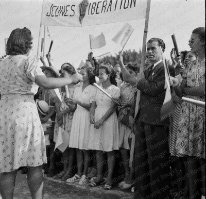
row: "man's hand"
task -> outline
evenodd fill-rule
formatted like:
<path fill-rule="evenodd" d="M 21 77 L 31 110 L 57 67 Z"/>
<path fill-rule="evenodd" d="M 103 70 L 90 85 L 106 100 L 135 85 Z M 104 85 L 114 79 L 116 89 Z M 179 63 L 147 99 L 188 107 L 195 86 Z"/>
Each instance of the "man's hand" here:
<path fill-rule="evenodd" d="M 173 63 L 173 64 L 178 65 L 176 64 L 181 64 L 181 56 L 177 56 L 176 53 L 175 49 L 173 48 L 170 53 L 171 59 Z"/>
<path fill-rule="evenodd" d="M 178 86 L 179 84 L 180 86 L 180 83 L 178 79 L 179 78 L 171 77 L 170 75 L 170 85 L 174 87 Z"/>

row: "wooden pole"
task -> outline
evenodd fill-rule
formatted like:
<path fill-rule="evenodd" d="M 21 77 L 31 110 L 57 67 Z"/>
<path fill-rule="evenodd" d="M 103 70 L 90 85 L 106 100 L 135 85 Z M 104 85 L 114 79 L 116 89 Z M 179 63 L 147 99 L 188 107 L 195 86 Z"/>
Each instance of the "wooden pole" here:
<path fill-rule="evenodd" d="M 141 62 L 140 71 L 141 77 L 144 77 L 143 71 L 144 69 L 145 58 L 146 52 L 146 47 L 147 35 L 148 31 L 149 17 L 150 12 L 151 0 L 147 0 L 147 8 L 146 10 L 145 25 L 143 38 L 142 53 Z M 139 109 L 140 96 L 140 92 L 138 89 L 137 94 L 136 100 L 135 113 L 135 118 L 137 114 Z"/>
<path fill-rule="evenodd" d="M 146 12 L 145 25 L 143 39 L 142 53 L 141 62 L 140 72 L 143 72 L 144 68 L 145 57 L 146 53 L 146 47 L 147 35 L 148 31 L 149 17 L 151 2 L 151 0 L 147 0 L 147 8 Z"/>
<path fill-rule="evenodd" d="M 46 37 L 46 26 L 44 24 L 44 34 L 43 47 L 43 58 L 45 55 L 45 51 Z"/>
<path fill-rule="evenodd" d="M 43 8 L 44 0 L 43 0 L 42 5 L 41 17 L 40 22 L 39 35 L 38 40 L 37 53 L 37 59 L 39 59 L 39 48 L 41 40 L 40 36 L 41 37 L 42 20 L 43 10 Z"/>

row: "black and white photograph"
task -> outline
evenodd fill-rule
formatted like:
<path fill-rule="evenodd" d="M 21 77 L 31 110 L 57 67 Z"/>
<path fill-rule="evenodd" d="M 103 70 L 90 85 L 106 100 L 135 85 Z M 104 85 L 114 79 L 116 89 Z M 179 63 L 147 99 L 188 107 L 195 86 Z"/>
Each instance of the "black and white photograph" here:
<path fill-rule="evenodd" d="M 0 0 L 0 199 L 205 199 L 206 191 L 206 144 L 205 121 L 205 0 Z"/>

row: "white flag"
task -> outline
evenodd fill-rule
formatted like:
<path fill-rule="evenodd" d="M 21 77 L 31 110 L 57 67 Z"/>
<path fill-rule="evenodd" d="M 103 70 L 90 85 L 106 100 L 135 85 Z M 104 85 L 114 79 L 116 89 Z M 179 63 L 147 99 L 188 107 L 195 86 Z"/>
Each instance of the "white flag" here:
<path fill-rule="evenodd" d="M 173 113 L 174 109 L 174 105 L 173 101 L 170 87 L 169 74 L 168 75 L 169 70 L 167 66 L 166 65 L 165 60 L 163 60 L 165 75 L 165 87 L 166 91 L 165 94 L 165 98 L 163 104 L 161 108 L 161 120 L 163 120 L 170 116 Z"/>
<path fill-rule="evenodd" d="M 132 26 L 130 24 L 126 23 L 122 28 L 114 37 L 112 40 L 117 44 L 118 44 L 123 47 L 125 46 L 130 37 L 134 30 Z"/>
<path fill-rule="evenodd" d="M 104 47 L 106 44 L 106 42 L 105 37 L 103 33 L 101 33 L 101 34 L 95 37 L 92 35 L 90 35 L 90 48 L 92 49 L 96 49 Z"/>

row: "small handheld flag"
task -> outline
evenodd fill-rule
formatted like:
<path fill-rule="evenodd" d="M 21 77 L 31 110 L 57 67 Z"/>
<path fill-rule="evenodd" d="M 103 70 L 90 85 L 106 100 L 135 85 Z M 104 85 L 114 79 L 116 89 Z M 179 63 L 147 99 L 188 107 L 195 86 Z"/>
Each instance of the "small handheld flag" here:
<path fill-rule="evenodd" d="M 105 37 L 103 33 L 101 33 L 101 34 L 96 37 L 95 37 L 92 35 L 90 35 L 90 48 L 92 49 L 96 49 L 104 47 L 106 44 L 106 42 Z"/>
<path fill-rule="evenodd" d="M 117 44 L 121 46 L 122 48 L 123 49 L 128 41 L 134 30 L 132 26 L 130 24 L 126 23 L 122 28 L 114 37 L 112 40 Z"/>

